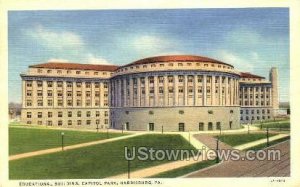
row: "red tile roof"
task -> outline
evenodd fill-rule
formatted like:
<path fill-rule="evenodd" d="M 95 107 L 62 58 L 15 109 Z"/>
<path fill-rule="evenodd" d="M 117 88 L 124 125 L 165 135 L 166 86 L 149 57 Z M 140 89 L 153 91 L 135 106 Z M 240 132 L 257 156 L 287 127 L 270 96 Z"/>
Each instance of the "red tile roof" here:
<path fill-rule="evenodd" d="M 125 67 L 133 65 L 144 64 L 154 63 L 159 62 L 196 62 L 205 62 L 218 63 L 226 65 L 233 67 L 232 65 L 226 63 L 213 59 L 207 57 L 191 55 L 171 55 L 167 56 L 160 56 L 145 58 L 134 62 L 120 67 Z"/>
<path fill-rule="evenodd" d="M 34 65 L 28 66 L 31 68 L 41 68 L 58 69 L 62 69 L 79 70 L 86 70 L 103 71 L 115 71 L 118 67 L 119 66 L 111 65 L 104 65 L 88 64 L 70 63 L 64 63 L 48 62 L 50 63 L 46 63 Z"/>
<path fill-rule="evenodd" d="M 248 72 L 240 72 L 241 79 L 242 78 L 254 78 L 265 79 L 265 77 L 260 76 L 252 74 Z"/>

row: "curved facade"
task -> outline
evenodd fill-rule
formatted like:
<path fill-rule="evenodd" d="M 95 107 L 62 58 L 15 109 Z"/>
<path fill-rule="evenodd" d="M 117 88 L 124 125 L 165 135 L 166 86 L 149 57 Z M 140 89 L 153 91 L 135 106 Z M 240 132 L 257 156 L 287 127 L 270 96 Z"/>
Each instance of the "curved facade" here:
<path fill-rule="evenodd" d="M 22 82 L 22 104 L 21 121 L 28 124 L 50 126 L 66 128 L 76 128 L 101 129 L 112 128 L 129 130 L 172 131 L 190 131 L 226 129 L 238 129 L 240 123 L 250 123 L 273 119 L 278 109 L 278 73 L 276 68 L 272 68 L 270 72 L 270 79 L 267 80 L 263 77 L 246 72 L 238 72 L 232 65 L 206 57 L 186 55 L 173 55 L 171 56 L 161 56 L 142 59 L 123 66 L 68 63 L 51 62 L 29 66 L 29 71 L 21 74 Z"/>
<path fill-rule="evenodd" d="M 228 64 L 209 58 L 197 56 L 182 56 L 166 56 L 143 59 L 127 65 L 118 68 L 110 81 L 111 87 L 111 123 L 114 128 L 132 130 L 151 130 L 158 131 L 162 130 L 171 131 L 215 130 L 220 128 L 225 129 L 234 129 L 239 128 L 239 77 L 239 73 L 235 71 L 234 67 Z"/>

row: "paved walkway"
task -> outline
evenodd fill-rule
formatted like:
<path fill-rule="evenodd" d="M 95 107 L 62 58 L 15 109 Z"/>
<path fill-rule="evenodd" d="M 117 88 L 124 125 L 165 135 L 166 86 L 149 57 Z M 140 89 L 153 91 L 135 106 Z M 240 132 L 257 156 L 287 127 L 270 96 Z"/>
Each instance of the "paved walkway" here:
<path fill-rule="evenodd" d="M 64 151 L 90 146 L 110 142 L 116 141 L 142 135 L 146 133 L 137 133 L 135 134 L 127 135 L 114 138 L 107 139 L 95 141 L 84 143 L 67 146 L 64 147 Z M 30 152 L 20 154 L 9 156 L 9 161 L 25 158 L 41 155 L 48 154 L 52 153 L 59 152 L 63 151 L 61 146 L 56 148 L 54 148 L 42 150 Z"/>
<path fill-rule="evenodd" d="M 283 142 L 270 147 L 266 149 L 279 149 L 281 152 L 281 156 L 280 160 L 258 160 L 256 159 L 252 161 L 248 160 L 243 160 L 233 161 L 231 160 L 222 162 L 221 164 L 194 172 L 183 177 L 191 178 L 206 177 L 286 177 L 290 176 L 290 140 Z"/>
<path fill-rule="evenodd" d="M 263 139 L 262 139 L 255 141 L 240 145 L 234 147 L 234 149 L 244 150 L 258 145 L 262 144 L 267 142 L 267 138 Z M 269 137 L 269 140 L 270 142 L 276 140 L 286 137 L 291 136 L 288 134 L 279 134 L 271 137 Z"/>

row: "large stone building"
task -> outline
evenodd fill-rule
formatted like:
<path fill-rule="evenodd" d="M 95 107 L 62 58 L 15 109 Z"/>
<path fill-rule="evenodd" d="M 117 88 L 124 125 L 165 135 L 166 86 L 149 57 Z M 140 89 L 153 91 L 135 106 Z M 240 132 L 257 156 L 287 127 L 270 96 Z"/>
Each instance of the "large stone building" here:
<path fill-rule="evenodd" d="M 77 64 L 73 63 L 57 63 L 51 62 L 30 66 L 27 74 L 21 74 L 23 95 L 22 100 L 22 121 L 28 124 L 59 126 L 67 128 L 112 128 L 129 130 L 180 131 L 189 131 L 227 129 L 236 129 L 240 127 L 240 123 L 248 123 L 256 121 L 271 119 L 278 108 L 278 97 L 277 68 L 272 68 L 270 74 L 270 82 L 263 77 L 235 70 L 232 65 L 209 58 L 200 56 L 174 55 L 147 58 L 122 66 Z"/>

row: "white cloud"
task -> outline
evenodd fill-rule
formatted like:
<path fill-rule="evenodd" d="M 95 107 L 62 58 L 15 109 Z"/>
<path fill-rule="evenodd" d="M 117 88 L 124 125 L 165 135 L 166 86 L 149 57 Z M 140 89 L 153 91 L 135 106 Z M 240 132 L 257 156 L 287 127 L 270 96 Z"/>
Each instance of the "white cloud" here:
<path fill-rule="evenodd" d="M 171 42 L 170 42 L 166 39 L 156 36 L 145 35 L 143 36 L 139 36 L 134 38 L 133 43 L 134 48 L 139 51 L 146 51 L 144 50 L 153 51 L 159 51 L 170 47 Z"/>
<path fill-rule="evenodd" d="M 47 61 L 48 62 L 53 62 L 66 63 L 70 62 L 70 61 L 66 59 L 52 58 Z"/>
<path fill-rule="evenodd" d="M 89 53 L 87 56 L 86 61 L 87 63 L 92 64 L 99 64 L 110 65 L 112 64 L 105 59 L 101 57 L 93 55 L 94 54 Z"/>
<path fill-rule="evenodd" d="M 220 60 L 226 63 L 231 64 L 237 69 L 243 71 L 252 72 L 254 68 L 252 60 L 258 60 L 258 54 L 254 52 L 250 53 L 252 54 L 254 58 L 252 58 L 246 59 L 239 56 L 228 51 L 224 50 L 223 50 L 219 52 L 219 60 Z"/>
<path fill-rule="evenodd" d="M 78 49 L 84 46 L 84 43 L 81 37 L 75 33 L 67 31 L 63 31 L 57 32 L 59 31 L 53 31 L 46 29 L 41 25 L 34 27 L 33 29 L 27 30 L 26 34 L 31 37 L 37 40 L 36 42 L 49 48 L 54 49 L 60 50 L 73 49 L 75 48 Z"/>

